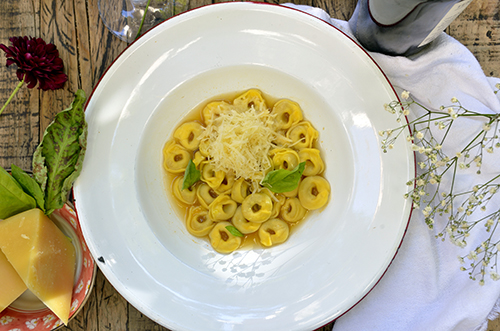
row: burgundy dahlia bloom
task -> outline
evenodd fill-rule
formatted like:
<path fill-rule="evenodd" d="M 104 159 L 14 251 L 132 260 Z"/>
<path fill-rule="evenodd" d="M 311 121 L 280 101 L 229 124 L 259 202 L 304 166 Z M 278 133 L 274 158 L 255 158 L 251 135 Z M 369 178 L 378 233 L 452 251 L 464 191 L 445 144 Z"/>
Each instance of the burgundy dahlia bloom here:
<path fill-rule="evenodd" d="M 39 38 L 26 37 L 13 37 L 9 38 L 12 46 L 8 47 L 4 44 L 0 44 L 0 48 L 4 51 L 7 58 L 6 67 L 15 64 L 18 66 L 17 75 L 18 79 L 27 83 L 27 87 L 31 89 L 35 87 L 38 82 L 38 88 L 44 90 L 53 90 L 61 88 L 68 79 L 67 75 L 63 72 L 64 68 L 63 62 L 55 45 L 51 43 L 47 44 L 43 39 Z"/>

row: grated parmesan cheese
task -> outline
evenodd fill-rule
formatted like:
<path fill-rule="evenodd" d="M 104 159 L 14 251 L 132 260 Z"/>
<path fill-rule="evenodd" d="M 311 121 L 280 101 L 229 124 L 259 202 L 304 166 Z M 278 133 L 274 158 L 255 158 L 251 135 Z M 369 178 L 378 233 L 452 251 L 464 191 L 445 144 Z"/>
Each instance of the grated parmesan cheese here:
<path fill-rule="evenodd" d="M 217 170 L 221 170 L 227 172 L 232 170 L 235 174 L 237 178 L 242 177 L 254 181 L 260 182 L 263 178 L 265 174 L 272 166 L 271 160 L 268 158 L 269 150 L 274 146 L 272 141 L 276 139 L 277 135 L 274 129 L 274 118 L 267 109 L 263 110 L 256 110 L 253 105 L 244 111 L 239 110 L 235 107 L 222 112 L 207 125 L 206 129 L 199 139 L 206 143 L 207 151 L 210 156 L 210 161 Z"/>

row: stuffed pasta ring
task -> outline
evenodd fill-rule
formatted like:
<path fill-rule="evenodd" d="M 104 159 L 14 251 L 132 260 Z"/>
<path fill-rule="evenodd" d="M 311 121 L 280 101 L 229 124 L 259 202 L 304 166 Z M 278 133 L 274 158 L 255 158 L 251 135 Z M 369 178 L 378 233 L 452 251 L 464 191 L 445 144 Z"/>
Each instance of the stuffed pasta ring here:
<path fill-rule="evenodd" d="M 302 206 L 309 210 L 313 210 L 318 209 L 324 206 L 327 202 L 329 197 L 330 191 L 330 186 L 328 181 L 324 178 L 320 176 L 310 176 L 303 179 L 300 184 L 298 193 L 298 197 Z"/>
<path fill-rule="evenodd" d="M 186 227 L 189 233 L 197 237 L 203 237 L 209 234 L 213 227 L 215 223 L 209 219 L 207 210 L 200 206 L 193 206 L 189 208 L 188 215 L 186 221 Z"/>
<path fill-rule="evenodd" d="M 210 242 L 212 246 L 217 252 L 226 254 L 234 251 L 240 246 L 242 241 L 241 237 L 235 236 L 228 231 L 227 226 L 232 226 L 230 222 L 223 221 L 216 224 L 210 232 L 209 234 Z"/>
<path fill-rule="evenodd" d="M 191 158 L 190 152 L 180 145 L 172 141 L 172 142 L 166 144 L 165 148 L 163 150 L 164 161 L 163 163 L 164 167 L 168 172 L 173 173 L 179 173 L 184 172 Z"/>
<path fill-rule="evenodd" d="M 282 243 L 288 238 L 289 234 L 289 227 L 287 223 L 277 218 L 273 218 L 263 223 L 260 228 L 258 233 L 261 244 L 267 247 Z"/>

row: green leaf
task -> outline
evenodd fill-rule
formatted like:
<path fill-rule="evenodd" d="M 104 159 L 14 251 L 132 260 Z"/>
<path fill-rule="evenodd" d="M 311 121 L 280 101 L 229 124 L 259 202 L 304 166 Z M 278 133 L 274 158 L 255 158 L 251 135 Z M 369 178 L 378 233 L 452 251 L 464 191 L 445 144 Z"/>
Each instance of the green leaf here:
<path fill-rule="evenodd" d="M 195 183 L 200 180 L 201 176 L 201 172 L 197 169 L 193 161 L 191 160 L 190 160 L 187 167 L 186 168 L 184 176 L 182 188 L 183 190 L 189 188 Z"/>
<path fill-rule="evenodd" d="M 31 177 L 30 175 L 20 168 L 13 164 L 12 163 L 11 169 L 11 173 L 14 178 L 20 185 L 24 191 L 26 193 L 35 199 L 38 208 L 45 212 L 44 199 L 44 194 L 36 180 Z"/>
<path fill-rule="evenodd" d="M 35 200 L 30 196 L 24 192 L 20 184 L 2 167 L 0 167 L 0 219 L 4 219 L 27 210 L 35 208 L 36 204 Z"/>
<path fill-rule="evenodd" d="M 290 171 L 289 170 L 281 169 L 271 171 L 266 175 L 261 184 L 271 190 L 272 192 L 277 193 L 290 192 L 297 188 L 303 172 L 305 168 L 305 162 L 301 162 L 297 167 Z"/>
<path fill-rule="evenodd" d="M 77 90 L 74 100 L 69 108 L 57 114 L 54 120 L 47 128 L 44 134 L 42 141 L 35 151 L 33 159 L 33 175 L 36 180 L 45 194 L 45 212 L 48 216 L 55 210 L 61 208 L 67 200 L 68 195 L 73 183 L 81 172 L 82 165 L 86 149 L 87 125 L 85 118 L 83 106 L 86 98 L 83 90 Z"/>
<path fill-rule="evenodd" d="M 232 235 L 239 237 L 244 237 L 244 235 L 235 227 L 230 225 L 225 227 Z"/>

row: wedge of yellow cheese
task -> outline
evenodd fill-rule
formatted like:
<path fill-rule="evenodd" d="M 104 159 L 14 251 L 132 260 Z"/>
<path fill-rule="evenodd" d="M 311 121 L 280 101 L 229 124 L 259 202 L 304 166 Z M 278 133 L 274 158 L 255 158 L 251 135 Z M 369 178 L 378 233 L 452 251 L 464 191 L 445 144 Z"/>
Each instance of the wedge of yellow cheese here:
<path fill-rule="evenodd" d="M 30 291 L 34 294 L 54 313 L 66 324 L 68 323 L 74 280 L 76 255 L 74 247 L 71 242 L 51 220 L 39 209 L 32 209 L 11 217 L 0 222 L 0 248 L 25 284 Z"/>
<path fill-rule="evenodd" d="M 21 295 L 27 288 L 25 284 L 0 249 L 0 312 L 4 310 L 7 307 Z"/>

